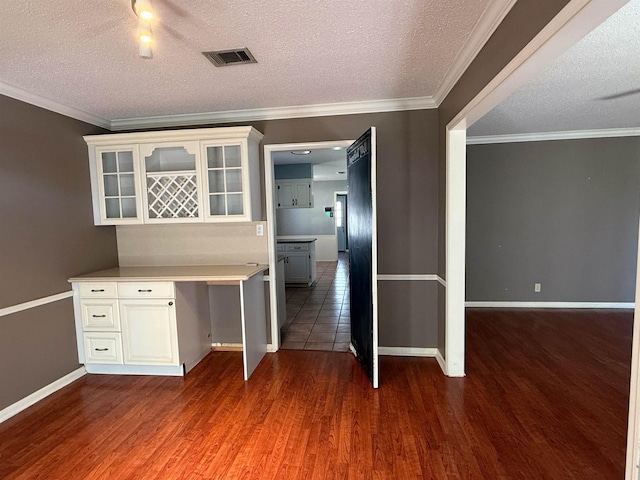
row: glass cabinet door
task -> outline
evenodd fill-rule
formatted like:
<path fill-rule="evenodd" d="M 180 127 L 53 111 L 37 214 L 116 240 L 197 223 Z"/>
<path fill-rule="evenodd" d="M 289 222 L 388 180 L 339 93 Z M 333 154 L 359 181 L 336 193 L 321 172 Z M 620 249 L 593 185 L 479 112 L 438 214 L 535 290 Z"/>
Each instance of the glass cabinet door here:
<path fill-rule="evenodd" d="M 136 179 L 134 163 L 134 153 L 133 149 L 122 150 L 114 149 L 110 150 L 99 151 L 98 159 L 103 200 L 102 207 L 102 216 L 107 221 L 115 221 L 121 219 L 130 219 L 134 220 L 138 218 Z"/>
<path fill-rule="evenodd" d="M 206 155 L 206 166 L 207 190 L 209 213 L 210 217 L 223 216 L 241 216 L 245 215 L 244 206 L 243 175 L 241 157 L 241 145 L 213 145 L 205 147 Z"/>

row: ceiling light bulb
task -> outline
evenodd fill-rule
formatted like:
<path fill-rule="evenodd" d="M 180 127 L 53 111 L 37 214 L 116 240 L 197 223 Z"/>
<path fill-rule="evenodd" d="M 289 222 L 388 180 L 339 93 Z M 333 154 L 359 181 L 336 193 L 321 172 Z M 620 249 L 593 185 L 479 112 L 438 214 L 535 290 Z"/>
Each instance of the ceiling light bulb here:
<path fill-rule="evenodd" d="M 154 16 L 153 8 L 152 8 L 150 0 L 135 0 L 134 9 L 137 15 L 141 18 L 147 20 L 151 20 Z"/>
<path fill-rule="evenodd" d="M 153 39 L 152 34 L 151 27 L 148 21 L 146 21 L 141 18 L 140 17 L 137 35 L 140 43 L 139 48 L 139 55 L 140 57 L 149 59 L 152 58 L 152 54 L 151 45 Z"/>
<path fill-rule="evenodd" d="M 144 43 L 150 43 L 152 40 L 152 33 L 150 23 L 141 19 L 140 19 L 138 27 L 137 34 L 139 40 Z"/>

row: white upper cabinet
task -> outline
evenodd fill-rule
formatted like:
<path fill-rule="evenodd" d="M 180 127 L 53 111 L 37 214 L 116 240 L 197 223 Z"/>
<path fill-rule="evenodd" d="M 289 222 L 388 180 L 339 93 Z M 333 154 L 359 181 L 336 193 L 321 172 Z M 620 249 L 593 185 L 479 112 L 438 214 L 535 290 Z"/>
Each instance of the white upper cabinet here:
<path fill-rule="evenodd" d="M 140 144 L 140 156 L 144 174 L 144 190 L 146 194 L 144 201 L 144 223 L 197 222 L 202 220 L 200 192 L 198 185 L 198 179 L 201 175 L 198 171 L 200 162 L 199 155 L 199 141 L 177 143 L 158 143 Z"/>
<path fill-rule="evenodd" d="M 312 192 L 311 194 L 312 179 L 299 179 L 295 180 L 276 180 L 277 200 L 277 208 L 312 208 Z"/>
<path fill-rule="evenodd" d="M 92 162 L 96 175 L 92 182 L 94 193 L 94 211 L 96 223 L 107 225 L 118 224 L 141 223 L 142 213 L 138 159 L 138 145 L 126 145 L 116 146 L 96 147 L 94 151 L 94 158 Z"/>
<path fill-rule="evenodd" d="M 212 128 L 85 136 L 89 149 L 90 167 L 95 225 L 106 225 L 203 222 L 257 221 L 261 219 L 261 200 L 258 158 L 261 133 L 251 127 Z"/>

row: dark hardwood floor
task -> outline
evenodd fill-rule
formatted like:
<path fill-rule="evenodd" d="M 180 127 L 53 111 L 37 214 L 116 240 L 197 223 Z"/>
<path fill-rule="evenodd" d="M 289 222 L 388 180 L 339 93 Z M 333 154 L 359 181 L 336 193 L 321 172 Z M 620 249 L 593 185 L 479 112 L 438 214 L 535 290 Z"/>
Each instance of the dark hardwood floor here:
<path fill-rule="evenodd" d="M 434 359 L 381 357 L 381 388 L 375 392 L 350 353 L 288 350 L 268 355 L 248 383 L 243 382 L 240 352 L 213 352 L 185 378 L 137 377 L 88 375 L 17 416 L 0 425 L 0 479 L 199 479 L 203 478 L 252 479 L 350 478 L 355 479 L 623 479 L 632 320 L 632 312 L 469 310 L 467 378 L 445 379 Z"/>

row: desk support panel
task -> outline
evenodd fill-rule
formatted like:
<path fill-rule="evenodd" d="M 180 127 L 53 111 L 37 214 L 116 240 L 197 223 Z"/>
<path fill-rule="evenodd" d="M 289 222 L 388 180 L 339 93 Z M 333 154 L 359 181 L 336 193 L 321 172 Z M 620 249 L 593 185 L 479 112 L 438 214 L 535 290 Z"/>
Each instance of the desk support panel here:
<path fill-rule="evenodd" d="M 265 311 L 264 283 L 262 275 L 256 275 L 240 283 L 241 316 L 242 326 L 243 348 L 244 379 L 248 380 L 250 376 L 263 358 L 267 350 L 266 318 Z"/>

